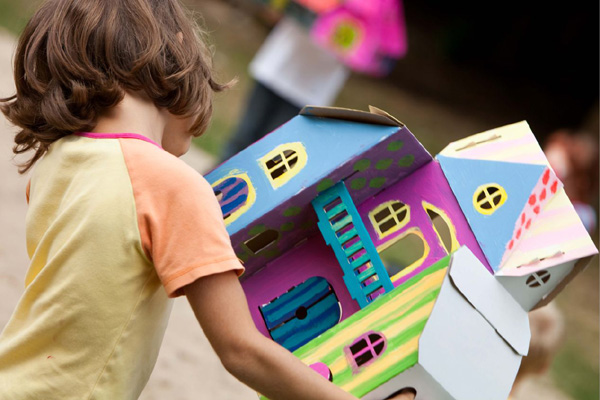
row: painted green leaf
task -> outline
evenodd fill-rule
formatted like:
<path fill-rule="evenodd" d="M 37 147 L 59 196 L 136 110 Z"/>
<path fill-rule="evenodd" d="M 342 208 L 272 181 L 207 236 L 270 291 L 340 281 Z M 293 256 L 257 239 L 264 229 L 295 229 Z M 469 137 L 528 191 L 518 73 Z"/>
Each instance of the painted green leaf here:
<path fill-rule="evenodd" d="M 408 167 L 412 165 L 414 161 L 414 155 L 410 154 L 409 154 L 405 156 L 398 161 L 398 165 L 401 167 Z"/>

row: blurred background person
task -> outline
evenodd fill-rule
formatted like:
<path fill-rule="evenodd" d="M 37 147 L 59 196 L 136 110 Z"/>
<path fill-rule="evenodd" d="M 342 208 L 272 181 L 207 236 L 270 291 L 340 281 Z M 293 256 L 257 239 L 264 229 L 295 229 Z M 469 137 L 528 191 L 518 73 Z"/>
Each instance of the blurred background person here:
<path fill-rule="evenodd" d="M 351 70 L 379 77 L 387 75 L 392 70 L 393 60 L 405 55 L 407 45 L 401 0 L 372 0 L 368 2 L 357 0 L 316 2 L 311 0 L 301 0 L 296 2 L 284 2 L 277 6 L 284 14 L 272 30 L 250 64 L 249 70 L 254 83 L 247 100 L 245 109 L 236 129 L 225 146 L 221 158 L 227 159 L 297 115 L 304 105 L 329 106 L 333 104 L 349 76 Z"/>
<path fill-rule="evenodd" d="M 275 26 L 256 55 L 249 67 L 250 73 L 255 82 L 246 102 L 246 107 L 236 129 L 228 142 L 222 155 L 222 159 L 227 159 L 297 115 L 301 108 L 306 104 L 327 106 L 332 104 L 347 79 L 350 72 L 335 56 L 313 42 L 305 28 L 291 18 L 283 17 Z"/>
<path fill-rule="evenodd" d="M 589 233 L 593 234 L 597 227 L 597 215 L 593 205 L 598 196 L 598 178 L 599 160 L 598 137 L 583 131 L 577 132 L 567 129 L 561 129 L 552 133 L 547 139 L 544 148 L 547 158 L 558 177 L 563 183 L 566 192 L 579 216 Z"/>

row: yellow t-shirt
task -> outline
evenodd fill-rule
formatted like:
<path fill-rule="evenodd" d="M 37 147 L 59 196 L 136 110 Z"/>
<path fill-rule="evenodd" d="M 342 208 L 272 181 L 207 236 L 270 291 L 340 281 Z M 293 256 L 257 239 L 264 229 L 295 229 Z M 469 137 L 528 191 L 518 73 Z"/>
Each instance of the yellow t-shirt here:
<path fill-rule="evenodd" d="M 190 167 L 145 138 L 134 134 L 79 134 L 66 137 L 52 144 L 48 153 L 38 162 L 32 177 L 29 193 L 29 207 L 26 221 L 27 247 L 31 263 L 26 276 L 24 293 L 0 337 L 0 399 L 78 399 L 136 399 L 146 383 L 154 366 L 171 307 L 168 297 L 180 296 L 182 287 L 203 276 L 230 270 L 243 270 L 231 246 L 218 203 L 209 184 Z"/>

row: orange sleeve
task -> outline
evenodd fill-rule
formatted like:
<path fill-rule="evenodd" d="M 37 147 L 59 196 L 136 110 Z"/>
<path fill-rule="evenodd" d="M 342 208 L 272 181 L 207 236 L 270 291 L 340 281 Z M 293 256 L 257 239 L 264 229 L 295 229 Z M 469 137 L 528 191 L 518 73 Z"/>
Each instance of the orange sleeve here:
<path fill-rule="evenodd" d="M 240 276 L 244 269 L 236 256 L 224 224 L 221 209 L 210 185 L 202 176 L 182 161 L 149 143 L 133 139 L 119 139 L 132 184 L 142 246 L 147 257 L 154 263 L 157 273 L 170 297 L 181 296 L 183 287 L 202 277 L 235 269 Z"/>

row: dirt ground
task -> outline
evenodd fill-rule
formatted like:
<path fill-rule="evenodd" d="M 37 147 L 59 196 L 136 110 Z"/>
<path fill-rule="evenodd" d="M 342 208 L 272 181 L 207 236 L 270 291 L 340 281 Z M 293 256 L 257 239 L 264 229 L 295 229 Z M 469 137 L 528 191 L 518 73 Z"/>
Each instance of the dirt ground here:
<path fill-rule="evenodd" d="M 184 299 L 176 299 L 174 308 L 157 364 L 148 384 L 141 397 L 142 400 L 156 400 L 160 399 L 183 400 L 202 398 L 211 399 L 256 399 L 255 393 L 239 382 L 225 371 L 199 328 L 191 310 Z M 25 194 L 27 176 L 19 176 L 12 160 L 11 146 L 14 129 L 0 116 L 0 320 L 0 329 L 6 324 L 24 288 L 23 284 L 28 262 L 24 237 L 24 221 L 26 210 Z M 0 97 L 11 95 L 13 91 L 11 61 L 15 43 L 12 36 L 0 32 Z M 524 399 L 569 400 L 555 389 L 548 376 L 526 382 L 514 400 Z M 207 170 L 213 161 L 205 155 L 195 150 L 185 160 L 200 171 Z"/>

